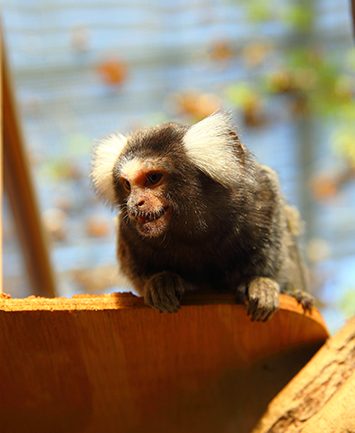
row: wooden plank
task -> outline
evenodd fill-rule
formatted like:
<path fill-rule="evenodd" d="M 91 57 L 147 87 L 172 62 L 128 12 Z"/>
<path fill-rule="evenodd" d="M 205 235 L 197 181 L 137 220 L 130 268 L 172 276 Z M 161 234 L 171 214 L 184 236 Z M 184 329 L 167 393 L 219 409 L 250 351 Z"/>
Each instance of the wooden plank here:
<path fill-rule="evenodd" d="M 21 243 L 27 270 L 33 293 L 45 296 L 56 296 L 55 281 L 50 261 L 47 244 L 40 217 L 36 196 L 24 147 L 24 143 L 16 110 L 15 100 L 9 71 L 4 52 L 3 51 L 2 66 L 3 112 L 4 143 L 3 154 L 4 180 L 5 191 L 9 199 L 18 236 Z"/>
<path fill-rule="evenodd" d="M 253 433 L 310 433 L 314 432 L 333 433 L 355 432 L 355 318 L 352 318 L 337 334 L 333 336 L 319 352 L 293 379 L 271 403 L 267 411 L 260 421 Z"/>
<path fill-rule="evenodd" d="M 250 322 L 243 306 L 235 305 L 233 297 L 228 294 L 191 293 L 184 299 L 184 305 L 177 314 L 161 314 L 143 305 L 142 299 L 126 294 L 47 299 L 32 297 L 25 299 L 8 299 L 3 296 L 0 302 L 0 420 L 2 433 L 127 432 L 204 433 L 237 431 L 241 433 L 250 431 L 272 398 L 310 358 L 329 336 L 320 315 L 315 309 L 305 315 L 294 299 L 283 295 L 281 299 L 281 308 L 268 323 Z"/>

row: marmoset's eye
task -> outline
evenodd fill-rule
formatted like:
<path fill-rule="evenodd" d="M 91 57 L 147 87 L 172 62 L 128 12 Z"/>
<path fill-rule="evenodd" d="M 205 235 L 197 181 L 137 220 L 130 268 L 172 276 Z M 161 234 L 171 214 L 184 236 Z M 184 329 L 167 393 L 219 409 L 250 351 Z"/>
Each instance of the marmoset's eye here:
<path fill-rule="evenodd" d="M 154 185 L 158 184 L 161 180 L 163 176 L 163 174 L 159 172 L 151 172 L 153 173 L 149 173 L 146 177 L 146 181 L 147 185 Z"/>
<path fill-rule="evenodd" d="M 122 181 L 124 189 L 128 192 L 132 191 L 131 190 L 131 186 L 129 181 L 125 179 L 122 180 L 124 181 Z"/>

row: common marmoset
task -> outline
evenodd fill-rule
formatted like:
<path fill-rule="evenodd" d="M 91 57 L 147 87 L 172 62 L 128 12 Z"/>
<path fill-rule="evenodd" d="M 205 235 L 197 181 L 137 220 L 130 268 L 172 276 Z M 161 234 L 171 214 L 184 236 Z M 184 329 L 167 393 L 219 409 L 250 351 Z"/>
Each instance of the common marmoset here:
<path fill-rule="evenodd" d="M 253 320 L 267 320 L 278 307 L 280 291 L 292 292 L 305 308 L 310 308 L 312 298 L 303 292 L 305 288 L 305 275 L 295 240 L 298 233 L 296 211 L 287 205 L 281 195 L 277 176 L 271 169 L 258 163 L 245 146 L 241 143 L 228 115 L 218 112 L 189 127 L 174 123 L 169 123 L 135 132 L 128 136 L 114 134 L 99 142 L 94 152 L 92 172 L 92 179 L 98 193 L 112 205 L 120 209 L 118 220 L 118 257 L 122 270 L 129 278 L 137 291 L 143 296 L 147 304 L 163 312 L 174 312 L 178 310 L 183 293 L 187 290 L 208 287 L 213 289 L 234 291 L 246 304 L 248 313 Z"/>

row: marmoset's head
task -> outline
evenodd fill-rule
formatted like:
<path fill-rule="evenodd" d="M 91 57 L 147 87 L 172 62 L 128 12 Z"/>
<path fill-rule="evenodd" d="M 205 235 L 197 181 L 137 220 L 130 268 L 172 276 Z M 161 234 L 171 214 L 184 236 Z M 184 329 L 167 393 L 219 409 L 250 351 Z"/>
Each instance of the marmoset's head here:
<path fill-rule="evenodd" d="M 120 134 L 111 135 L 98 143 L 94 153 L 92 175 L 93 182 L 99 194 L 112 205 L 120 207 L 124 218 L 128 223 L 133 225 L 142 236 L 154 238 L 164 235 L 170 227 L 188 228 L 192 220 L 202 229 L 206 223 L 207 215 L 210 210 L 207 203 L 213 201 L 218 202 L 218 191 L 227 190 L 238 184 L 245 151 L 232 127 L 228 116 L 220 113 L 216 113 L 190 127 L 170 123 L 137 131 L 126 137 Z"/>

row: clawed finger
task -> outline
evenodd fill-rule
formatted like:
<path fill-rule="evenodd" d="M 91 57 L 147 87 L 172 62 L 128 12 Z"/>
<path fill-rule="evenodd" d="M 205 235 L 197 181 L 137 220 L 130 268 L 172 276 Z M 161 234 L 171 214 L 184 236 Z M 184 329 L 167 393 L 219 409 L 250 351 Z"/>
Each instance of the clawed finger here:
<path fill-rule="evenodd" d="M 265 321 L 269 320 L 277 309 L 279 304 L 279 291 L 278 284 L 273 280 L 266 278 L 258 278 L 253 280 L 248 289 L 247 304 L 247 313 L 250 317 L 252 321 Z"/>

